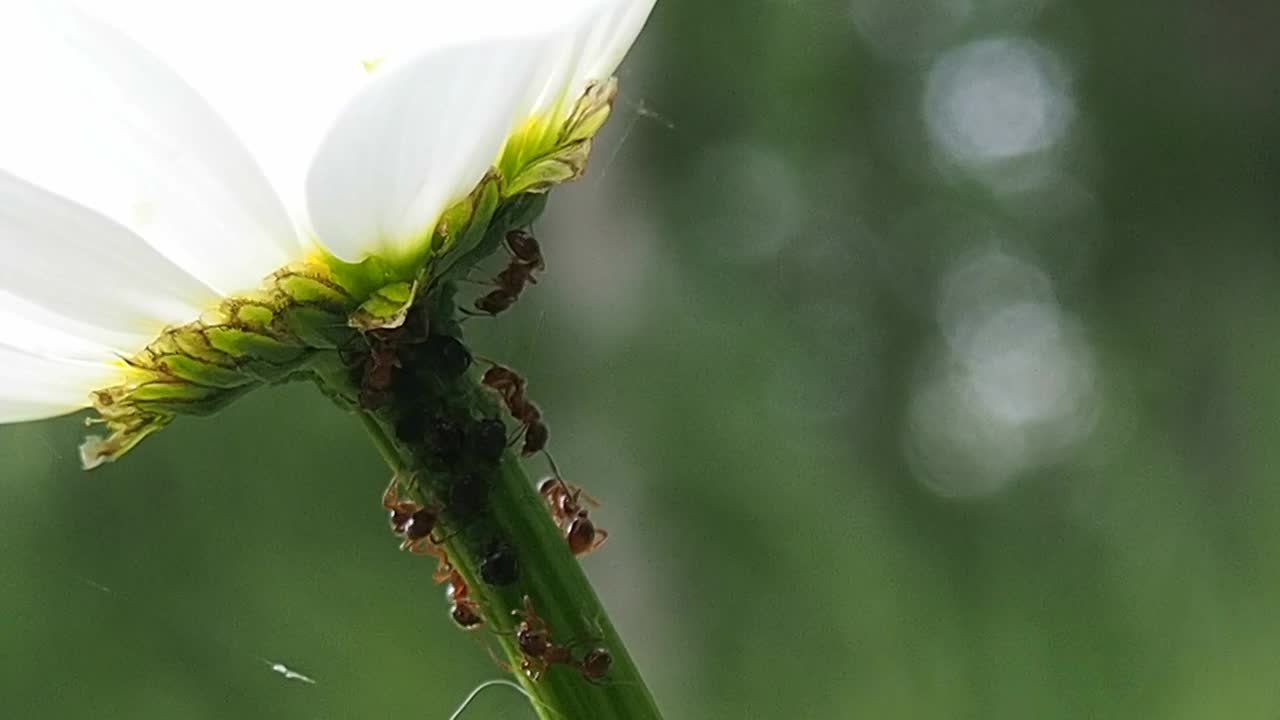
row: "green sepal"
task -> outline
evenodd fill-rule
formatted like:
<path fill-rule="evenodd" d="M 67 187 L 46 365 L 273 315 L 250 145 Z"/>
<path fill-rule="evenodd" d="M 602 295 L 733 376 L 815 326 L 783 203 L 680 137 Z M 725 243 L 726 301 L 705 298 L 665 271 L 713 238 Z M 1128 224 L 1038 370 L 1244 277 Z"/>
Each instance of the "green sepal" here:
<path fill-rule="evenodd" d="M 527 193 L 502 202 L 487 224 L 474 226 L 481 235 L 479 242 L 465 255 L 451 254 L 446 265 L 433 277 L 433 287 L 454 282 L 467 273 L 471 267 L 496 252 L 505 235 L 510 229 L 528 227 L 541 215 L 546 206 L 547 195 L 537 193 Z M 432 310 L 432 326 L 436 328 L 435 303 L 434 297 L 430 302 Z"/>
<path fill-rule="evenodd" d="M 499 162 L 499 167 L 506 181 L 504 192 L 508 197 L 528 192 L 545 192 L 555 185 L 575 179 L 584 172 L 591 147 L 591 140 L 608 118 L 617 92 L 617 80 L 611 79 L 590 85 L 576 101 L 565 119 L 557 123 L 548 119 L 559 116 L 558 110 L 553 109 L 545 116 L 530 123 L 516 132 L 510 140 Z"/>
<path fill-rule="evenodd" d="M 297 274 L 286 274 L 277 279 L 276 286 L 287 296 L 295 302 L 303 305 L 313 305 L 338 309 L 348 307 L 353 304 L 351 298 L 339 288 L 332 284 L 324 282 L 315 278 Z"/>
<path fill-rule="evenodd" d="M 256 383 L 229 390 L 217 390 L 207 387 L 202 394 L 196 390 L 178 390 L 174 388 L 151 388 L 151 385 L 162 385 L 160 382 L 143 387 L 151 389 L 150 393 L 136 393 L 131 399 L 142 411 L 147 412 L 174 415 L 208 416 L 219 412 L 257 385 Z M 155 397 L 145 397 L 149 394 Z"/>
<path fill-rule="evenodd" d="M 545 193 L 554 186 L 578 178 L 584 173 L 592 145 L 590 139 L 585 139 L 560 149 L 535 161 L 527 166 L 513 179 L 506 185 L 506 190 L 513 194 L 532 193 Z"/>
<path fill-rule="evenodd" d="M 191 403 L 199 403 L 218 395 L 224 394 L 220 388 L 203 386 L 181 381 L 157 381 L 146 383 L 132 390 L 128 397 L 128 402 L 140 406 L 171 407 L 174 403 L 181 407 L 186 407 Z"/>
<path fill-rule="evenodd" d="M 238 359 L 260 359 L 276 365 L 284 365 L 297 362 L 307 353 L 306 347 L 294 345 L 248 330 L 227 326 L 218 326 L 206 329 L 205 334 L 212 347 Z"/>
<path fill-rule="evenodd" d="M 348 347 L 356 337 L 357 331 L 349 326 L 345 315 L 339 315 L 312 307 L 302 305 L 289 307 L 280 313 L 279 319 L 285 330 L 304 344 L 310 347 L 322 349 L 336 349 Z"/>
<path fill-rule="evenodd" d="M 608 80 L 592 84 L 578 101 L 563 127 L 560 142 L 561 146 L 575 143 L 592 138 L 606 122 L 611 113 L 613 103 L 618 91 L 618 82 L 615 77 Z"/>
<path fill-rule="evenodd" d="M 436 278 L 445 276 L 457 263 L 470 255 L 483 242 L 501 203 L 500 179 L 495 175 L 490 175 L 486 179 L 468 199 L 465 204 L 467 208 L 467 220 L 465 224 L 441 225 L 442 230 L 445 234 L 445 249 L 434 272 Z"/>
<path fill-rule="evenodd" d="M 530 193 L 511 198 L 505 201 L 495 224 L 501 224 L 506 228 L 522 228 L 529 227 L 544 213 L 549 197 L 543 193 Z M 492 251 L 496 251 L 496 243 Z"/>
<path fill-rule="evenodd" d="M 490 177 L 486 176 L 482 183 L 477 189 L 477 193 L 473 193 L 463 200 L 452 205 L 443 213 L 437 226 L 436 235 L 439 239 L 440 250 L 443 255 L 452 252 L 456 246 L 459 238 L 467 229 L 473 225 L 472 219 L 475 215 L 477 204 L 476 198 L 478 191 L 490 183 Z"/>
<path fill-rule="evenodd" d="M 208 363 L 223 366 L 233 366 L 234 362 L 227 354 L 213 348 L 209 343 L 203 327 L 189 325 L 170 331 L 161 337 L 150 349 L 154 352 L 168 354 L 163 352 L 167 344 L 171 344 L 174 351 Z"/>
<path fill-rule="evenodd" d="M 108 421 L 111 434 L 107 436 L 91 435 L 86 437 L 79 449 L 82 466 L 85 470 L 90 470 L 115 460 L 131 450 L 146 437 L 168 425 L 173 419 L 173 414 L 135 411 L 127 418 L 117 422 Z"/>
<path fill-rule="evenodd" d="M 236 388 L 253 382 L 253 378 L 247 377 L 240 370 L 224 367 L 184 355 L 175 354 L 162 356 L 156 359 L 155 363 L 158 368 L 179 379 L 202 386 L 225 389 Z"/>
<path fill-rule="evenodd" d="M 349 325 L 362 331 L 397 328 L 403 325 L 416 295 L 416 283 L 399 282 L 382 287 L 377 290 L 350 315 Z"/>
<path fill-rule="evenodd" d="M 248 302 L 235 306 L 232 322 L 257 330 L 264 330 L 270 327 L 275 319 L 275 311 L 270 307 L 256 303 Z"/>

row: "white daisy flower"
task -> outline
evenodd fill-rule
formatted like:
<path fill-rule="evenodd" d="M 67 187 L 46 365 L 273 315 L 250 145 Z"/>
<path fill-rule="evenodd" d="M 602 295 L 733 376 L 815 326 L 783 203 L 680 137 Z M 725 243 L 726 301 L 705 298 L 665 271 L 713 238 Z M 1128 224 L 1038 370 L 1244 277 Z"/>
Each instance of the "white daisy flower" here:
<path fill-rule="evenodd" d="M 111 432 L 83 449 L 86 466 L 113 459 L 179 414 L 210 411 L 251 387 L 296 373 L 312 350 L 334 347 L 333 318 L 391 322 L 419 284 L 449 270 L 500 226 L 517 224 L 539 208 L 537 194 L 582 172 L 592 137 L 607 116 L 616 86 L 611 76 L 645 23 L 655 0 L 371 0 L 357 4 L 292 0 L 176 4 L 170 0 L 7 0 L 0 12 L 0 84 L 6 99 L 0 118 L 0 352 L 0 422 L 31 421 L 95 406 Z"/>

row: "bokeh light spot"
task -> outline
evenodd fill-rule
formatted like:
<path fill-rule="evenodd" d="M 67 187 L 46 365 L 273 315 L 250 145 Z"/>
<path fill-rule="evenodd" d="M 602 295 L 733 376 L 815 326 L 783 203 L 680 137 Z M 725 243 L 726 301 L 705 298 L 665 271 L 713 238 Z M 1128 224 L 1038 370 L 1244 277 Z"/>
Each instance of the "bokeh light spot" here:
<path fill-rule="evenodd" d="M 952 159 L 963 164 L 980 165 L 1011 159 L 1046 149 L 1060 140 L 1074 115 L 1074 106 L 1061 65 L 1049 51 L 1025 38 L 1009 37 L 982 40 L 952 50 L 939 57 L 929 72 L 925 88 L 924 109 L 927 125 L 935 143 Z"/>
<path fill-rule="evenodd" d="M 1050 278 L 1036 265 L 994 250 L 961 261 L 946 276 L 939 297 L 938 316 L 945 345 L 917 386 L 909 410 L 907 450 L 919 481 L 940 495 L 951 497 L 986 495 L 997 491 L 1020 477 L 1025 471 L 1052 461 L 1087 435 L 1096 416 L 1094 355 L 1076 321 L 1066 315 L 1055 299 Z"/>

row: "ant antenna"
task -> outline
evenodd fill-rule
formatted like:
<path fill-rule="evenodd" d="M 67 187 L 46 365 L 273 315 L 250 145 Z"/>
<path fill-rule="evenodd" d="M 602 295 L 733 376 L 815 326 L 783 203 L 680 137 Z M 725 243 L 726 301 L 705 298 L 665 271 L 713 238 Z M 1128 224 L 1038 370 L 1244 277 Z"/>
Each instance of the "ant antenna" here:
<path fill-rule="evenodd" d="M 544 448 L 543 453 L 554 476 L 564 492 L 567 494 L 571 492 L 550 452 Z"/>

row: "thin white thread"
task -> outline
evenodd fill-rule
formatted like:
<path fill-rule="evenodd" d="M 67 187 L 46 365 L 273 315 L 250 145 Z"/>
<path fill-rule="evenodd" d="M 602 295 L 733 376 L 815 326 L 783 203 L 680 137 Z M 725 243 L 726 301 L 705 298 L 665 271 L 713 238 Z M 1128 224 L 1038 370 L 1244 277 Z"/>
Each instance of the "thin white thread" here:
<path fill-rule="evenodd" d="M 497 686 L 504 686 L 512 688 L 524 696 L 529 702 L 540 706 L 558 716 L 558 712 L 533 697 L 530 693 L 513 681 L 502 679 L 495 679 L 480 684 L 468 695 L 454 713 L 447 720 L 458 720 L 476 698 L 487 689 Z"/>

